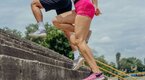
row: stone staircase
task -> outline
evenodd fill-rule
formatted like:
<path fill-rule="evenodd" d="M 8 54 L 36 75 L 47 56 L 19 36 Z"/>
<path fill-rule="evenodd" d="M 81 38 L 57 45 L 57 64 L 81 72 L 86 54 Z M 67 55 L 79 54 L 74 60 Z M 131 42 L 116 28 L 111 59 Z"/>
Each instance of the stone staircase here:
<path fill-rule="evenodd" d="M 41 46 L 28 40 L 18 38 L 11 34 L 7 33 L 4 31 L 0 29 L 0 80 L 81 80 L 85 77 L 89 75 L 89 70 L 85 69 L 81 69 L 76 71 L 72 70 L 71 71 L 72 65 L 72 60 L 71 60 L 64 56 L 59 54 L 58 53 L 47 48 Z"/>

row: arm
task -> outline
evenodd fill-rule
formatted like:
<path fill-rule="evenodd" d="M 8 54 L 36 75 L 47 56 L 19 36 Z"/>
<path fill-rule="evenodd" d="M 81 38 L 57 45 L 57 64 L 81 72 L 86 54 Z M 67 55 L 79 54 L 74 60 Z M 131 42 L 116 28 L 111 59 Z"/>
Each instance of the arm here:
<path fill-rule="evenodd" d="M 98 7 L 98 0 L 92 0 L 92 2 L 94 5 L 95 9 L 99 8 Z"/>
<path fill-rule="evenodd" d="M 95 14 L 97 17 L 100 13 L 101 15 L 101 13 L 98 7 L 98 0 L 92 0 L 92 2 L 94 6 L 96 11 Z"/>

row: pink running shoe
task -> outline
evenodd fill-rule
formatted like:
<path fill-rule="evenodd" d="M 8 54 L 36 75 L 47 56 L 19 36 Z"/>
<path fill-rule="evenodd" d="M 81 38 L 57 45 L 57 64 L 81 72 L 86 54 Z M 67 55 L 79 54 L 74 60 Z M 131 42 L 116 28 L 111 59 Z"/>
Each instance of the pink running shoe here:
<path fill-rule="evenodd" d="M 92 74 L 88 77 L 82 80 L 104 80 L 105 78 L 105 76 L 101 73 L 94 73 Z"/>

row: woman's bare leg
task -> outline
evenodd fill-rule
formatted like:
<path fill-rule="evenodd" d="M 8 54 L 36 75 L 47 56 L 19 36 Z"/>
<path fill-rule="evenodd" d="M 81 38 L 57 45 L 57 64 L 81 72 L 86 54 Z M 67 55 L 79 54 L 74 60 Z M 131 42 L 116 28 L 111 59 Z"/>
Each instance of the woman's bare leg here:
<path fill-rule="evenodd" d="M 80 51 L 82 55 L 85 59 L 91 68 L 94 73 L 100 73 L 100 71 L 98 67 L 92 54 L 91 50 L 88 46 L 86 42 L 87 41 L 85 41 L 89 31 L 91 20 L 90 18 L 85 16 L 77 15 L 75 21 L 75 31 L 74 29 L 75 33 L 74 35 L 71 35 L 71 42 L 77 46 Z"/>
<path fill-rule="evenodd" d="M 71 24 L 74 24 L 75 20 L 74 22 L 76 14 L 74 10 L 72 11 L 66 12 L 55 17 L 53 21 L 52 21 L 55 26 L 60 29 L 64 31 L 74 32 L 74 25 Z"/>
<path fill-rule="evenodd" d="M 58 28 L 62 30 L 65 34 L 65 35 L 70 42 L 70 36 L 73 31 L 74 33 L 74 25 L 71 25 L 75 23 L 74 22 L 76 14 L 74 10 L 72 11 L 66 12 L 55 17 L 52 22 L 53 22 L 54 25 Z M 77 49 L 74 45 L 70 43 L 70 45 L 73 51 L 77 50 Z"/>
<path fill-rule="evenodd" d="M 69 42 L 72 49 L 72 51 L 74 51 L 78 50 L 76 46 L 72 44 L 71 45 L 70 39 L 70 35 L 71 37 L 72 33 L 68 31 L 64 31 L 65 35 Z"/>
<path fill-rule="evenodd" d="M 69 42 L 71 47 L 74 54 L 74 60 L 78 59 L 79 55 L 80 57 L 77 47 L 75 45 L 71 44 L 70 39 L 71 34 L 74 32 L 74 25 L 73 25 L 75 21 L 74 22 L 76 14 L 74 10 L 72 11 L 66 12 L 55 17 L 53 21 L 53 23 L 57 28 L 62 30 L 64 33 Z"/>

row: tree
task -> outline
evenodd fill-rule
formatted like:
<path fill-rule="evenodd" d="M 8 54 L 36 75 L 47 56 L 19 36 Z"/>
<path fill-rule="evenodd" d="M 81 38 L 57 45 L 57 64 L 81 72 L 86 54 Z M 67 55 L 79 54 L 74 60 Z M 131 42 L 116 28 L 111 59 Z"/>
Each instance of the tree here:
<path fill-rule="evenodd" d="M 145 57 L 144 59 L 144 66 L 145 64 Z"/>
<path fill-rule="evenodd" d="M 115 68 L 116 68 L 116 66 L 114 62 L 110 62 L 110 65 Z"/>
<path fill-rule="evenodd" d="M 73 55 L 71 51 L 72 51 L 68 41 L 66 37 L 65 37 L 63 32 L 57 29 L 53 26 L 48 24 L 47 22 L 45 25 L 45 26 L 47 34 L 46 38 L 32 38 L 28 36 L 28 34 L 37 30 L 38 26 L 35 24 L 31 24 L 26 27 L 26 33 L 25 31 L 26 37 L 26 39 L 28 39 L 41 45 L 48 48 L 53 50 L 63 55 L 72 59 L 73 59 Z"/>
<path fill-rule="evenodd" d="M 22 32 L 21 32 L 16 29 L 11 29 L 7 27 L 4 27 L 3 30 L 8 33 L 15 35 L 17 37 L 22 38 Z"/>
<path fill-rule="evenodd" d="M 26 34 L 25 38 L 29 40 L 31 40 L 32 38 L 27 34 L 29 34 L 36 31 L 38 28 L 39 27 L 35 24 L 30 24 L 27 26 L 26 27 L 25 36 Z M 34 40 L 35 39 L 33 39 L 33 40 Z"/>
<path fill-rule="evenodd" d="M 120 64 L 119 61 L 120 63 L 120 59 L 121 55 L 120 52 L 117 52 L 116 57 L 117 68 L 120 69 Z"/>
<path fill-rule="evenodd" d="M 131 57 L 127 58 L 122 58 L 120 61 L 120 65 L 122 69 L 127 69 L 128 74 L 130 72 L 139 72 L 137 71 L 141 72 L 144 68 L 143 69 L 144 65 L 143 66 L 142 61 L 134 57 Z"/>
<path fill-rule="evenodd" d="M 108 63 L 105 59 L 104 55 L 100 55 L 102 56 L 96 57 L 96 60 L 103 62 L 103 63 L 108 64 Z"/>

